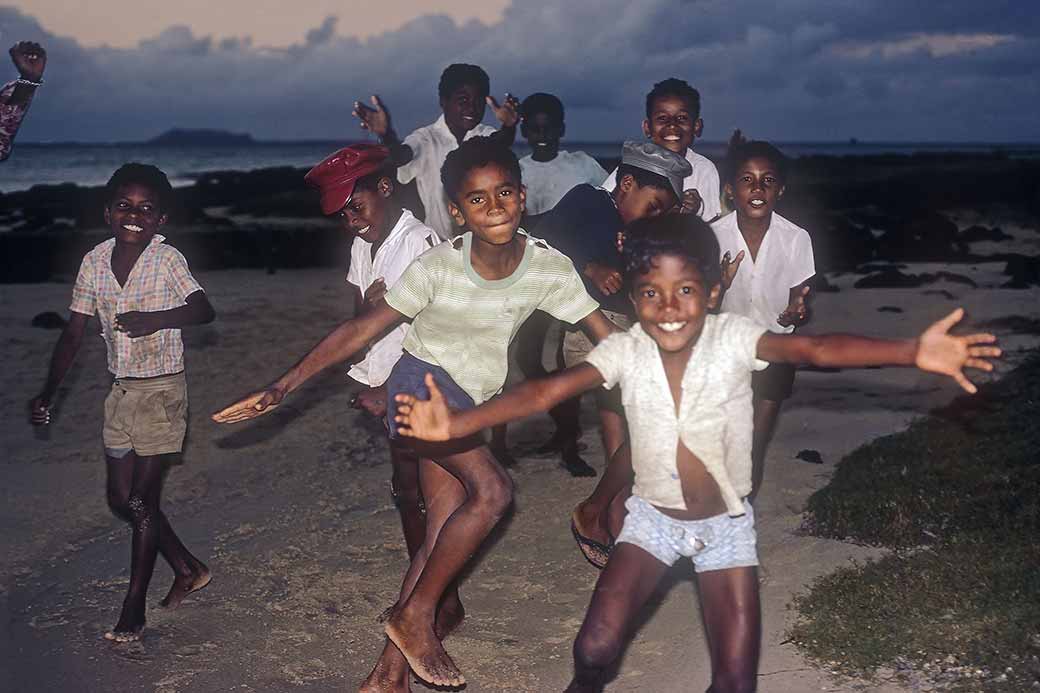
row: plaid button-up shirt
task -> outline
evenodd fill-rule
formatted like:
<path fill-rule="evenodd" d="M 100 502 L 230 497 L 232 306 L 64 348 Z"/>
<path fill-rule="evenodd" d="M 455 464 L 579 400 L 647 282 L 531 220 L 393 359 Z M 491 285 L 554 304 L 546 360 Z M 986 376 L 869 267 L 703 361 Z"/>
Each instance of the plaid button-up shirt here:
<path fill-rule="evenodd" d="M 120 286 L 110 267 L 115 239 L 106 240 L 90 251 L 83 259 L 74 288 L 70 310 L 85 315 L 98 315 L 102 336 L 106 342 L 109 370 L 117 377 L 151 377 L 177 373 L 183 370 L 183 345 L 180 329 L 165 329 L 144 337 L 130 338 L 126 333 L 115 331 L 115 315 L 132 311 L 153 312 L 171 309 L 185 305 L 185 298 L 202 288 L 192 275 L 182 254 L 173 247 L 163 244 L 164 237 L 156 234 L 135 263 L 124 286 Z"/>

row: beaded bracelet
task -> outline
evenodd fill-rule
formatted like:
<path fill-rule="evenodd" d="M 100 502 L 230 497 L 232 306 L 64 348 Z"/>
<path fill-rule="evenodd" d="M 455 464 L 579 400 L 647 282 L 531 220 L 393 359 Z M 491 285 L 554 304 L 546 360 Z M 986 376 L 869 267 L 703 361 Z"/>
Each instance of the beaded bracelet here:
<path fill-rule="evenodd" d="M 43 81 L 34 81 L 24 78 L 20 78 L 16 80 L 17 85 L 18 84 L 29 86 L 36 88 L 42 86 Z"/>

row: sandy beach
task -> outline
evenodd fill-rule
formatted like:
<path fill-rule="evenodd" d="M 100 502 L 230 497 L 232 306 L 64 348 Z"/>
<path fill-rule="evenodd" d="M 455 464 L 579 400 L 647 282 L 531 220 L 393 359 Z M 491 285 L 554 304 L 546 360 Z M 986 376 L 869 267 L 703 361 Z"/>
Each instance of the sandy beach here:
<path fill-rule="evenodd" d="M 32 316 L 50 309 L 64 314 L 72 286 L 63 283 L 0 285 L 4 369 L 0 398 L 3 426 L 0 580 L 0 689 L 7 691 L 352 691 L 367 673 L 383 643 L 376 617 L 393 601 L 405 566 L 405 549 L 389 494 L 386 446 L 378 427 L 347 406 L 343 368 L 325 372 L 272 415 L 246 425 L 219 428 L 206 417 L 233 397 L 270 380 L 348 314 L 342 270 L 308 269 L 265 274 L 261 269 L 197 272 L 219 314 L 214 324 L 185 332 L 191 413 L 186 453 L 167 479 L 164 508 L 183 539 L 213 569 L 214 582 L 173 613 L 152 608 L 142 642 L 112 646 L 100 634 L 114 623 L 128 578 L 129 530 L 108 513 L 100 437 L 101 405 L 109 386 L 103 342 L 92 334 L 64 385 L 48 440 L 39 440 L 24 421 L 25 404 L 40 386 L 57 332 L 30 327 Z M 891 433 L 959 394 L 953 382 L 906 369 L 800 373 L 769 452 L 766 483 L 758 504 L 759 551 L 763 564 L 763 646 L 759 690 L 783 693 L 817 690 L 913 691 L 890 683 L 837 681 L 806 662 L 785 639 L 789 599 L 816 577 L 876 551 L 798 534 L 803 504 L 845 453 L 878 436 Z M 592 489 L 592 480 L 571 478 L 552 459 L 523 456 L 515 469 L 516 504 L 462 585 L 468 620 L 446 644 L 476 692 L 561 690 L 571 675 L 570 649 L 598 574 L 578 554 L 566 525 L 571 507 Z M 812 331 L 850 331 L 908 337 L 960 304 L 968 309 L 971 324 L 1008 316 L 1040 317 L 1040 288 L 1004 289 L 1003 260 L 973 264 L 907 264 L 904 273 L 951 271 L 974 280 L 978 288 L 947 280 L 907 289 L 854 289 L 862 273 L 829 273 L 828 281 L 840 291 L 817 295 Z M 651 603 L 607 691 L 702 691 L 709 681 L 708 661 L 689 564 L 679 564 Z M 1037 255 L 1040 232 L 1006 223 L 999 251 Z M 548 418 L 537 417 L 511 427 L 511 445 L 522 454 L 549 434 Z M 1010 370 L 1020 349 L 1035 346 L 1038 338 L 998 330 L 1008 357 L 999 370 Z M 593 409 L 585 403 L 587 460 L 602 468 Z M 160 561 L 150 594 L 157 603 L 173 574 Z M 825 464 L 809 464 L 794 457 L 802 449 L 818 450 Z M 949 215 L 963 228 L 981 220 L 965 211 Z M 977 256 L 997 251 L 996 244 L 982 241 L 970 248 Z"/>

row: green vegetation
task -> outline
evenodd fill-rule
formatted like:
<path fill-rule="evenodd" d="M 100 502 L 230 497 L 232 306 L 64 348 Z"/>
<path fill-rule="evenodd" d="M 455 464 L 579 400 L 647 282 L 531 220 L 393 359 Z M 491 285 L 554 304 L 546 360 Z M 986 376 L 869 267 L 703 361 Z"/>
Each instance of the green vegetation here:
<path fill-rule="evenodd" d="M 949 690 L 976 691 L 1040 690 L 1040 516 L 1040 353 L 1033 353 L 1025 363 L 972 398 L 959 398 L 952 405 L 914 423 L 906 432 L 878 439 L 853 452 L 839 464 L 831 484 L 810 497 L 803 528 L 811 534 L 895 549 L 888 557 L 843 569 L 821 579 L 793 601 L 800 615 L 788 635 L 810 658 L 844 674 L 872 677 L 880 670 L 929 680 Z"/>

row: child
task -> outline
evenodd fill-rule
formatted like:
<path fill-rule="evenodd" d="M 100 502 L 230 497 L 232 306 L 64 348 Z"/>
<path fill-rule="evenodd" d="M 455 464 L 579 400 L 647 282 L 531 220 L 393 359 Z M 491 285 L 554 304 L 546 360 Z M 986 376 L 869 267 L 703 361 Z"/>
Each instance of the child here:
<path fill-rule="evenodd" d="M 339 220 L 343 228 L 354 237 L 347 280 L 356 316 L 369 311 L 414 259 L 441 241 L 436 234 L 401 206 L 395 197 L 395 177 L 387 148 L 378 145 L 356 144 L 337 151 L 312 168 L 305 177 L 306 182 L 320 191 L 322 212 Z M 402 343 L 408 328 L 400 324 L 369 347 L 363 360 L 351 365 L 348 375 L 357 391 L 350 404 L 382 419 L 386 411 L 385 381 L 402 353 Z M 389 443 L 392 469 L 391 493 L 399 513 L 409 558 L 420 548 L 426 532 L 418 475 L 418 461 L 410 447 L 393 438 Z M 438 632 L 448 633 L 461 622 L 464 612 L 456 590 L 451 588 L 442 601 L 437 618 Z"/>
<path fill-rule="evenodd" d="M 623 287 L 619 240 L 626 226 L 640 219 L 658 216 L 672 210 L 681 200 L 684 181 L 690 174 L 690 164 L 681 156 L 651 142 L 625 142 L 622 151 L 622 160 L 617 172 L 620 184 L 611 192 L 585 184 L 574 187 L 539 223 L 539 232 L 572 260 L 582 276 L 590 295 L 599 302 L 604 313 L 619 329 L 629 329 L 634 318 L 632 306 Z M 603 567 L 611 538 L 602 521 L 606 519 L 605 506 L 615 495 L 614 480 L 624 475 L 626 466 L 608 468 L 592 496 L 574 512 L 572 532 L 584 556 L 595 566 Z M 597 390 L 595 394 L 606 460 L 611 460 L 622 446 L 626 436 L 620 393 L 616 390 Z M 576 455 L 579 400 L 558 406 L 554 415 L 558 429 L 556 436 L 568 468 L 577 466 L 568 459 Z M 581 333 L 571 331 L 565 334 L 563 345 L 564 364 L 569 367 L 582 362 L 593 346 Z"/>
<path fill-rule="evenodd" d="M 713 163 L 705 157 L 693 151 L 692 146 L 695 139 L 701 136 L 703 129 L 703 122 L 700 116 L 700 96 L 698 91 L 682 80 L 670 78 L 656 84 L 646 98 L 646 118 L 643 122 L 643 134 L 655 143 L 685 157 L 691 165 L 692 171 L 684 181 L 683 212 L 693 213 L 710 222 L 721 213 L 719 175 Z M 603 187 L 611 191 L 616 183 L 616 172 L 605 180 Z"/>
<path fill-rule="evenodd" d="M 765 142 L 736 140 L 728 156 L 725 193 L 735 210 L 714 222 L 712 228 L 718 240 L 724 265 L 722 311 L 747 317 L 769 331 L 781 334 L 790 333 L 807 319 L 806 299 L 810 290 L 806 283 L 816 274 L 811 240 L 807 232 L 773 210 L 784 193 L 786 181 L 786 159 L 776 148 Z M 754 428 L 752 452 L 752 488 L 749 499 L 753 502 L 761 486 L 764 472 L 765 449 L 772 434 L 781 403 L 790 396 L 795 375 L 794 364 L 773 362 L 764 370 L 755 372 L 752 377 Z"/>
<path fill-rule="evenodd" d="M 451 64 L 443 71 L 438 87 L 442 115 L 432 124 L 416 130 L 400 142 L 392 126 L 389 112 L 376 95 L 371 96 L 372 108 L 355 101 L 353 115 L 359 119 L 362 128 L 372 131 L 390 150 L 394 164 L 398 166 L 398 181 L 404 185 L 416 179 L 420 199 L 425 209 L 425 222 L 447 241 L 456 233 L 457 229 L 448 211 L 448 201 L 439 175 L 446 156 L 464 141 L 475 136 L 493 136 L 506 146 L 512 146 L 518 119 L 518 100 L 507 93 L 502 107 L 490 95 L 488 74 L 479 66 L 467 64 Z M 499 132 L 481 123 L 485 112 L 485 104 L 490 105 L 502 126 Z"/>
<path fill-rule="evenodd" d="M 486 137 L 471 138 L 446 157 L 442 177 L 452 216 L 463 235 L 424 253 L 368 312 L 339 326 L 299 362 L 264 390 L 251 394 L 212 416 L 219 424 L 240 421 L 271 411 L 291 392 L 323 368 L 346 359 L 388 329 L 410 320 L 403 353 L 387 380 L 387 395 L 425 393 L 424 375 L 431 371 L 455 408 L 466 408 L 495 396 L 506 378 L 508 345 L 520 324 L 537 308 L 561 320 L 579 324 L 598 340 L 613 330 L 586 292 L 570 260 L 518 228 L 525 204 L 519 164 L 510 149 Z M 426 539 L 405 576 L 400 598 L 386 624 L 387 642 L 379 661 L 362 687 L 363 691 L 407 690 L 409 665 L 415 674 L 432 685 L 463 685 L 464 678 L 440 643 L 433 624 L 437 604 L 512 502 L 511 480 L 478 437 L 446 445 L 418 445 L 420 487 L 426 504 Z M 391 398 L 388 415 L 392 437 L 398 436 L 393 420 L 396 409 Z"/>
<path fill-rule="evenodd" d="M 607 337 L 589 356 L 586 363 L 537 381 L 526 381 L 486 404 L 463 411 L 450 411 L 435 381 L 428 375 L 429 402 L 420 401 L 415 395 L 398 395 L 398 431 L 431 441 L 462 437 L 488 426 L 529 415 L 588 389 L 620 383 L 630 423 L 635 485 L 618 543 L 600 577 L 574 647 L 575 675 L 567 692 L 599 691 L 604 673 L 617 658 L 628 631 L 670 565 L 684 555 L 693 560 L 712 662 L 711 692 L 755 690 L 760 636 L 760 619 L 753 509 L 745 498 L 750 491 L 751 393 L 749 372 L 762 367 L 762 361 L 811 363 L 822 366 L 915 365 L 923 370 L 950 375 L 970 393 L 976 390 L 961 373 L 964 366 L 992 370 L 986 358 L 1000 356 L 992 335 L 951 336 L 948 332 L 964 314 L 960 308 L 930 327 L 916 340 L 883 340 L 847 335 L 807 337 L 773 333 L 741 315 L 709 315 L 720 295 L 717 241 L 707 224 L 692 215 L 671 215 L 641 222 L 630 229 L 625 246 L 625 266 L 639 323 L 627 332 Z"/>
<path fill-rule="evenodd" d="M 599 185 L 605 178 L 607 174 L 597 161 L 584 152 L 569 152 L 559 150 L 560 141 L 565 132 L 563 103 L 556 96 L 546 93 L 536 93 L 526 97 L 520 107 L 521 121 L 521 133 L 530 145 L 532 153 L 520 159 L 527 198 L 526 208 L 529 215 L 537 215 L 551 210 L 568 191 L 579 184 Z"/>
<path fill-rule="evenodd" d="M 84 257 L 73 290 L 70 319 L 54 349 L 46 385 L 30 406 L 34 425 L 49 425 L 50 405 L 81 344 L 89 317 L 97 313 L 107 349 L 109 369 L 115 379 L 105 403 L 103 436 L 107 468 L 107 500 L 113 512 L 133 526 L 130 583 L 117 625 L 103 637 L 120 643 L 140 639 L 145 622 L 145 598 L 158 551 L 176 573 L 174 583 L 161 605 L 173 609 L 189 594 L 206 586 L 210 580 L 209 569 L 182 545 L 159 506 L 163 474 L 171 456 L 181 452 L 187 424 L 187 399 L 180 328 L 213 321 L 215 314 L 202 288 L 191 274 L 183 256 L 160 236 L 173 190 L 165 174 L 154 166 L 131 163 L 118 168 L 107 184 L 104 217 L 115 237 L 99 244 Z"/>
<path fill-rule="evenodd" d="M 42 85 L 42 77 L 46 64 L 46 52 L 37 42 L 21 41 L 12 46 L 9 52 L 13 62 L 19 73 L 19 78 L 15 81 L 7 84 L 0 88 L 0 163 L 10 156 L 15 136 L 27 112 L 36 89 Z"/>

